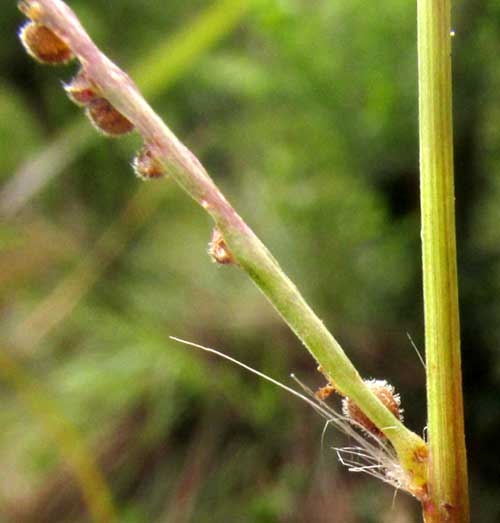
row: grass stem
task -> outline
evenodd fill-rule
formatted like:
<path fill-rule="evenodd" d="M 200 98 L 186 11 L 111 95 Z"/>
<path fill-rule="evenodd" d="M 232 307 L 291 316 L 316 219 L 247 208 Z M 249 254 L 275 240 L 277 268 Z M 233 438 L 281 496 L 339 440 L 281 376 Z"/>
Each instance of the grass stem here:
<path fill-rule="evenodd" d="M 418 0 L 419 111 L 420 133 L 420 170 L 423 270 L 428 410 L 429 465 L 428 488 L 429 502 L 424 504 L 424 518 L 427 523 L 444 521 L 448 522 L 465 523 L 469 522 L 469 512 L 462 393 L 455 225 L 451 71 L 451 0 Z"/>

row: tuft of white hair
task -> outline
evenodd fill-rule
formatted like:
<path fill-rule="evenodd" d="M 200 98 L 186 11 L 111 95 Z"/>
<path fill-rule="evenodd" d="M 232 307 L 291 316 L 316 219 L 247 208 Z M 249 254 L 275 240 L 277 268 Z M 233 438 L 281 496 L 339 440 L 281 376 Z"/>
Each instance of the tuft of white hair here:
<path fill-rule="evenodd" d="M 324 401 L 316 397 L 313 391 L 299 380 L 295 375 L 291 373 L 291 378 L 302 388 L 305 394 L 301 393 L 294 389 L 218 350 L 172 336 L 169 336 L 171 340 L 217 355 L 271 383 L 307 403 L 326 420 L 322 440 L 329 425 L 333 425 L 353 441 L 355 445 L 342 447 L 333 447 L 341 464 L 345 466 L 350 472 L 362 472 L 377 478 L 399 490 L 412 494 L 408 488 L 408 481 L 405 473 L 400 465 L 395 451 L 386 438 L 367 432 L 360 424 L 331 407 Z"/>

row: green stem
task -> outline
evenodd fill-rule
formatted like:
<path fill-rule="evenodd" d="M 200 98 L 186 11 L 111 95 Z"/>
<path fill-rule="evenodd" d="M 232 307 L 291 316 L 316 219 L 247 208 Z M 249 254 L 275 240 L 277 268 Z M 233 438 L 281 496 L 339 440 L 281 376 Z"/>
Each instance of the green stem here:
<path fill-rule="evenodd" d="M 283 318 L 301 340 L 341 393 L 351 398 L 387 437 L 395 448 L 402 466 L 407 473 L 407 489 L 419 496 L 426 481 L 425 472 L 426 445 L 420 437 L 406 428 L 380 401 L 365 384 L 339 344 L 304 300 L 293 283 L 287 278 L 274 258 L 223 196 L 198 160 L 177 138 L 145 101 L 129 77 L 99 51 L 68 6 L 60 0 L 37 0 L 37 20 L 50 28 L 69 45 L 83 66 L 87 75 L 109 101 L 134 124 L 155 157 L 159 159 L 173 179 L 212 216 L 239 265 L 252 279 L 279 312 Z M 23 11 L 28 12 L 34 1 L 24 0 L 22 4 Z"/>
<path fill-rule="evenodd" d="M 420 133 L 420 162 L 424 297 L 427 371 L 429 459 L 429 500 L 424 506 L 425 520 L 429 522 L 447 521 L 465 523 L 469 521 L 467 478 L 462 396 L 458 296 L 455 229 L 451 73 L 451 47 L 450 0 L 418 0 L 419 107 Z"/>

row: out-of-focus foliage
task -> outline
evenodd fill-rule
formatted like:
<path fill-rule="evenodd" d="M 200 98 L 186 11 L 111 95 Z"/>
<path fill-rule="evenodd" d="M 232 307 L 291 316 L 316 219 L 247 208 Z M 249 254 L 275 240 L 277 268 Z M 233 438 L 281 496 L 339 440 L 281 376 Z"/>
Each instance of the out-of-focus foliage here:
<path fill-rule="evenodd" d="M 321 441 L 322 421 L 305 405 L 238 369 L 169 340 L 174 335 L 216 347 L 285 382 L 292 371 L 313 388 L 323 384 L 310 358 L 251 282 L 236 269 L 212 265 L 205 251 L 211 232 L 209 219 L 170 181 L 145 184 L 134 178 L 129 163 L 140 141 L 134 136 L 114 142 L 90 134 L 81 112 L 64 97 L 58 81 L 69 81 L 75 67 L 56 69 L 35 64 L 24 53 L 15 35 L 22 18 L 12 1 L 3 6 L 0 57 L 0 202 L 13 197 L 13 181 L 27 179 L 34 195 L 0 220 L 0 299 L 3 362 L 0 377 L 0 522 L 92 522 L 72 453 L 60 445 L 65 436 L 50 423 L 52 412 L 78 432 L 108 487 L 118 522 L 418 522 L 418 506 L 401 495 L 392 503 L 393 491 L 371 479 L 349 474 L 338 465 L 331 447 L 347 443 L 331 429 Z M 160 2 L 81 0 L 70 3 L 98 45 L 125 69 L 142 72 L 136 83 L 152 91 L 152 104 L 178 136 L 191 147 L 238 210 L 269 247 L 365 376 L 389 379 L 401 392 L 408 426 L 421 432 L 425 424 L 424 373 L 407 337 L 409 332 L 423 351 L 418 202 L 418 149 L 415 5 L 397 0 L 370 3 L 360 0 L 250 0 L 229 2 L 199 25 L 199 16 L 217 4 L 203 0 Z M 500 520 L 497 436 L 500 429 L 500 333 L 500 210 L 500 10 L 496 1 L 464 0 L 454 6 L 454 54 L 457 187 L 466 414 L 474 519 L 486 523 Z M 157 69 L 149 59 L 160 47 L 186 53 L 181 61 L 162 59 Z M 45 151 L 57 140 L 56 152 L 35 167 L 23 163 Z M 39 394 L 27 399 L 26 384 L 34 382 Z"/>

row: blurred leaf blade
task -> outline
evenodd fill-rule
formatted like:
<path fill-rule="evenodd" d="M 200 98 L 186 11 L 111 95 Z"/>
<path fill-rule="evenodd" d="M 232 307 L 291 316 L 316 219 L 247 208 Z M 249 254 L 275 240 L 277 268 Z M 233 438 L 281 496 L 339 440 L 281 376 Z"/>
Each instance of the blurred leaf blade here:
<path fill-rule="evenodd" d="M 18 396 L 35 417 L 41 422 L 47 435 L 57 444 L 58 450 L 72 469 L 78 481 L 88 505 L 88 509 L 96 523 L 113 523 L 118 521 L 108 486 L 87 446 L 80 436 L 78 432 L 66 418 L 53 399 L 44 392 L 41 384 L 37 382 L 2 348 L 0 352 L 0 378 L 15 390 Z"/>
<path fill-rule="evenodd" d="M 200 57 L 224 37 L 232 31 L 248 12 L 253 0 L 222 0 L 210 7 L 202 13 L 189 25 L 183 28 L 176 34 L 164 40 L 143 55 L 146 57 L 139 61 L 137 65 L 131 68 L 131 75 L 145 96 L 154 98 L 166 89 L 175 81 L 191 70 Z"/>

